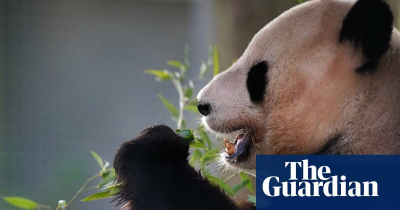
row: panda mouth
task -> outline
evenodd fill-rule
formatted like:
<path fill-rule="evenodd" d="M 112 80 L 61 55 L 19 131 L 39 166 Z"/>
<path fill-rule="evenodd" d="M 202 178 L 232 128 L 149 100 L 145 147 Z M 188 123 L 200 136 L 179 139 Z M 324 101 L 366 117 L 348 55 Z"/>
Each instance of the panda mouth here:
<path fill-rule="evenodd" d="M 235 139 L 233 142 L 228 141 L 230 140 L 225 139 L 224 142 L 226 148 L 224 153 L 225 157 L 226 160 L 232 163 L 234 163 L 242 161 L 249 157 L 251 150 L 252 144 L 252 136 L 250 132 L 248 132 L 244 129 L 240 129 L 240 130 Z"/>

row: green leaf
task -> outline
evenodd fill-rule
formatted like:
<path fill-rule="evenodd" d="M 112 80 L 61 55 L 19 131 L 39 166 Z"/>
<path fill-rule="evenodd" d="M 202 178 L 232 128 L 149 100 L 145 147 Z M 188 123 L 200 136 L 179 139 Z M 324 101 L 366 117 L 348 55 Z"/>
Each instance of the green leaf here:
<path fill-rule="evenodd" d="M 234 186 L 233 189 L 232 188 L 234 194 L 235 194 L 241 189 L 247 185 L 250 181 L 251 180 L 247 180 L 243 181 L 240 183 Z"/>
<path fill-rule="evenodd" d="M 229 195 L 232 196 L 234 195 L 233 191 L 228 184 L 227 184 L 220 179 L 214 176 L 210 175 L 207 176 L 207 177 L 211 182 L 220 187 Z"/>
<path fill-rule="evenodd" d="M 171 60 L 167 61 L 167 64 L 171 66 L 179 69 L 182 76 L 183 77 L 184 77 L 187 71 L 187 66 L 181 62 L 176 60 Z"/>
<path fill-rule="evenodd" d="M 207 151 L 207 147 L 203 144 L 197 140 L 194 141 L 190 143 L 190 148 L 195 149 L 206 149 Z"/>
<path fill-rule="evenodd" d="M 80 200 L 84 202 L 91 201 L 102 199 L 108 198 L 114 196 L 109 194 L 111 191 L 101 191 L 103 192 L 96 193 L 87 197 L 82 200 Z"/>
<path fill-rule="evenodd" d="M 178 68 L 183 75 L 186 73 L 186 69 L 187 70 L 185 65 L 179 61 L 175 60 L 171 60 L 167 61 L 167 64 L 173 67 Z"/>
<path fill-rule="evenodd" d="M 191 97 L 193 92 L 193 88 L 189 87 L 185 87 L 183 88 L 184 96 L 187 97 L 189 100 Z"/>
<path fill-rule="evenodd" d="M 213 59 L 214 73 L 213 75 L 215 76 L 220 73 L 219 64 L 218 51 L 216 46 L 214 46 L 213 53 Z"/>
<path fill-rule="evenodd" d="M 184 110 L 192 112 L 198 114 L 199 112 L 197 106 L 193 105 L 186 105 L 184 108 Z"/>
<path fill-rule="evenodd" d="M 254 203 L 255 206 L 256 204 L 256 197 L 254 196 L 248 195 L 248 201 L 252 203 Z"/>
<path fill-rule="evenodd" d="M 148 69 L 150 70 L 145 70 L 144 73 L 147 74 L 151 74 L 155 76 L 157 81 L 170 80 L 171 78 L 170 72 L 166 70 L 160 70 Z"/>
<path fill-rule="evenodd" d="M 202 153 L 199 149 L 196 149 L 192 152 L 189 162 L 190 165 L 194 166 L 197 161 L 201 158 L 203 154 Z"/>
<path fill-rule="evenodd" d="M 97 162 L 101 169 L 103 169 L 104 163 L 103 165 L 103 161 L 100 156 L 96 153 L 92 151 L 90 151 L 92 155 Z"/>
<path fill-rule="evenodd" d="M 212 150 L 207 151 L 200 159 L 201 165 L 202 166 L 203 166 L 208 163 L 212 161 L 214 161 L 217 156 L 218 151 Z"/>
<path fill-rule="evenodd" d="M 38 204 L 36 202 L 29 199 L 24 198 L 20 197 L 3 197 L 4 200 L 11 205 L 12 205 L 19 208 L 24 209 L 34 209 L 38 207 Z"/>
<path fill-rule="evenodd" d="M 195 140 L 194 138 L 193 131 L 189 129 L 177 129 L 175 132 L 189 142 L 191 142 Z"/>
<path fill-rule="evenodd" d="M 174 118 L 177 119 L 179 118 L 179 112 L 177 108 L 163 96 L 160 94 L 158 94 L 158 96 L 164 105 Z"/>
<path fill-rule="evenodd" d="M 199 126 L 197 132 L 198 130 L 198 136 L 199 134 L 202 141 L 203 143 L 204 141 L 207 147 L 208 148 L 212 148 L 214 146 L 207 133 L 205 132 L 203 127 L 201 126 Z"/>
<path fill-rule="evenodd" d="M 305 2 L 305 0 L 298 0 L 296 1 L 300 4 Z"/>
<path fill-rule="evenodd" d="M 170 60 L 166 62 L 168 63 L 167 64 L 173 67 L 175 67 L 179 69 L 183 66 L 185 65 L 179 61 L 175 60 Z"/>
<path fill-rule="evenodd" d="M 113 189 L 119 187 L 117 188 L 121 188 L 122 187 L 122 183 L 117 183 L 119 184 L 112 185 L 104 188 L 101 190 L 107 190 L 111 191 Z"/>
<path fill-rule="evenodd" d="M 112 171 L 103 171 L 105 172 L 101 172 L 101 175 L 103 179 L 107 177 L 111 172 Z"/>
<path fill-rule="evenodd" d="M 120 192 L 122 189 L 122 188 L 116 186 L 109 192 L 110 193 L 108 194 L 113 196 Z"/>
<path fill-rule="evenodd" d="M 197 99 L 193 99 L 189 101 L 188 100 L 187 105 L 190 105 L 197 106 L 198 102 L 198 100 Z"/>
<path fill-rule="evenodd" d="M 115 171 L 113 170 L 110 174 L 101 181 L 100 182 L 98 185 L 99 188 L 101 188 L 105 186 L 114 182 L 114 180 L 116 177 Z"/>
<path fill-rule="evenodd" d="M 186 128 L 186 121 L 187 120 L 183 119 L 182 120 L 181 128 L 184 129 Z"/>
<path fill-rule="evenodd" d="M 202 62 L 200 68 L 199 78 L 202 79 L 203 79 L 204 75 L 208 72 L 208 68 L 206 63 Z"/>
<path fill-rule="evenodd" d="M 246 185 L 247 189 L 253 194 L 255 193 L 253 187 L 250 177 L 245 173 L 244 172 L 240 172 L 239 174 L 242 181 L 244 181 L 249 180 L 249 181 Z"/>

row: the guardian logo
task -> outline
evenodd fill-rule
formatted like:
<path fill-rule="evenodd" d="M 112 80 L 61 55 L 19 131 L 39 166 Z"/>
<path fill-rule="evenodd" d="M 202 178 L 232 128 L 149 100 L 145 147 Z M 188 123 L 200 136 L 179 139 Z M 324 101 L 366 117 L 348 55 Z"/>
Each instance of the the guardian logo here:
<path fill-rule="evenodd" d="M 265 179 L 262 186 L 263 191 L 267 196 L 272 197 L 284 196 L 285 197 L 293 197 L 297 196 L 302 197 L 316 197 L 320 196 L 335 197 L 339 196 L 346 197 L 378 196 L 378 183 L 375 181 L 365 181 L 361 183 L 356 181 L 347 182 L 345 175 L 340 176 L 340 181 L 337 175 L 333 176 L 329 176 L 331 173 L 331 169 L 327 166 L 322 166 L 318 168 L 316 166 L 308 164 L 308 158 L 299 162 L 285 162 L 285 168 L 290 169 L 290 177 L 288 181 L 283 181 L 277 176 L 270 176 Z M 296 173 L 298 169 L 302 171 L 302 176 L 300 180 Z"/>

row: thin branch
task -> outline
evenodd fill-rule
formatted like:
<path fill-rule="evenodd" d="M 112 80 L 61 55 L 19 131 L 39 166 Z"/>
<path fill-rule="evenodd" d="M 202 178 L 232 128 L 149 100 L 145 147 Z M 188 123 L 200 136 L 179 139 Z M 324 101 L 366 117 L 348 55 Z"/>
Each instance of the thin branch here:
<path fill-rule="evenodd" d="M 215 162 L 217 160 L 213 160 L 213 161 L 208 162 L 204 165 L 202 167 L 201 166 L 199 170 L 201 170 L 210 164 Z"/>
<path fill-rule="evenodd" d="M 94 187 L 90 187 L 82 190 L 82 192 L 87 191 L 93 189 L 97 189 L 99 187 L 95 186 L 92 186 Z"/>
<path fill-rule="evenodd" d="M 181 129 L 183 121 L 183 115 L 184 107 L 186 102 L 185 101 L 185 97 L 184 95 L 182 86 L 180 81 L 177 77 L 176 79 L 174 76 L 172 81 L 178 92 L 179 96 L 179 116 L 177 124 L 177 129 Z"/>
<path fill-rule="evenodd" d="M 219 170 L 217 169 L 214 170 L 204 175 L 206 177 L 211 174 Z"/>
<path fill-rule="evenodd" d="M 226 179 L 222 181 L 226 182 L 235 177 L 240 173 L 235 173 L 233 174 Z"/>
<path fill-rule="evenodd" d="M 94 179 L 101 176 L 101 174 L 100 174 L 101 172 L 98 172 L 97 174 L 91 177 L 87 180 L 86 181 L 76 194 L 75 194 L 67 204 L 66 206 L 67 208 L 81 192 L 83 192 L 84 189 L 89 182 Z"/>

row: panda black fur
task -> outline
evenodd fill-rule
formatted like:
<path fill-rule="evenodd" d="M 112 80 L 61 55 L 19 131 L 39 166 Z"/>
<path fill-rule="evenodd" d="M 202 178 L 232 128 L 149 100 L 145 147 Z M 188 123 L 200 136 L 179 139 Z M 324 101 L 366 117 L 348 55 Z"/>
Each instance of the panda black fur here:
<path fill-rule="evenodd" d="M 236 203 L 231 199 L 218 187 L 213 185 L 188 163 L 188 156 L 189 144 L 169 127 L 164 125 L 157 125 L 146 129 L 140 133 L 137 137 L 130 141 L 123 143 L 117 153 L 114 160 L 114 165 L 117 175 L 117 183 L 123 183 L 121 190 L 114 200 L 121 204 L 127 204 L 125 209 L 134 210 L 184 210 L 188 209 L 195 210 L 246 210 L 255 209 L 254 205 L 248 202 Z"/>

